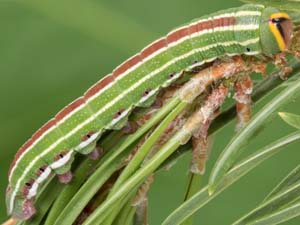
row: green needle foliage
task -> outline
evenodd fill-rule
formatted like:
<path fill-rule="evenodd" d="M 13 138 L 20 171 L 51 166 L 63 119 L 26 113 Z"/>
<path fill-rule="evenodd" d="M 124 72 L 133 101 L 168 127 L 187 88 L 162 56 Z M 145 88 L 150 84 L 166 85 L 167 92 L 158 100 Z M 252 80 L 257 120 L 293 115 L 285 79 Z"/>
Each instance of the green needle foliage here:
<path fill-rule="evenodd" d="M 281 118 L 288 124 L 293 127 L 294 127 L 298 129 L 300 129 L 300 116 L 298 115 L 297 115 L 290 113 L 284 112 L 280 112 L 278 113 Z"/>
<path fill-rule="evenodd" d="M 204 187 L 201 191 L 197 192 L 194 196 L 180 206 L 172 213 L 168 216 L 162 224 L 165 225 L 175 225 L 179 224 L 213 199 L 240 178 L 263 162 L 276 153 L 280 150 L 280 148 L 293 142 L 300 140 L 300 132 L 297 131 L 278 140 L 259 150 L 254 154 L 248 157 L 241 162 L 234 166 L 224 177 L 220 182 L 218 188 L 214 194 L 209 195 L 208 190 L 208 186 Z"/>
<path fill-rule="evenodd" d="M 212 194 L 216 189 L 216 187 L 220 181 L 224 176 L 228 170 L 232 167 L 234 163 L 243 150 L 243 147 L 248 141 L 267 119 L 269 119 L 278 109 L 286 104 L 290 103 L 290 101 L 299 95 L 300 82 L 297 80 L 287 87 L 281 92 L 261 110 L 258 114 L 254 116 L 248 124 L 238 133 L 233 137 L 231 141 L 224 150 L 217 161 L 213 170 L 210 176 L 209 185 L 209 192 Z"/>
<path fill-rule="evenodd" d="M 300 182 L 300 166 L 298 166 L 290 172 L 273 190 L 268 194 L 264 201 L 266 201 L 273 197 L 279 193 L 284 191 L 288 188 L 293 184 Z"/>

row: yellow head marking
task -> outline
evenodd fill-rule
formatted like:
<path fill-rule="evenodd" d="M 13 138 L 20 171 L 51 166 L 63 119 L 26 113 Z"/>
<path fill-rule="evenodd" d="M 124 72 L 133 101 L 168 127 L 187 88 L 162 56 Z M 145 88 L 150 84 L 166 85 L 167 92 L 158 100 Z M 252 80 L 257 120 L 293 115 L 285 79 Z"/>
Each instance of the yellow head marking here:
<path fill-rule="evenodd" d="M 270 16 L 269 21 L 269 27 L 274 36 L 276 40 L 280 50 L 283 51 L 287 49 L 289 43 L 287 43 L 288 38 L 291 38 L 285 36 L 285 28 L 280 24 L 284 21 L 291 21 L 291 20 L 288 14 L 281 12 L 277 13 L 275 13 Z"/>

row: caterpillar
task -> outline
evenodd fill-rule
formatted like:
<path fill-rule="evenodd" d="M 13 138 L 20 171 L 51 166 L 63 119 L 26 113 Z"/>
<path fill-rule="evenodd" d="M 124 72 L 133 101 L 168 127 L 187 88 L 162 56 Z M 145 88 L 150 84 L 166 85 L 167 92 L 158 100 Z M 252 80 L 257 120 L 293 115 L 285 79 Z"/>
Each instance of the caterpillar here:
<path fill-rule="evenodd" d="M 97 142 L 106 130 L 118 130 L 124 127 L 132 110 L 137 107 L 148 107 L 153 104 L 159 91 L 173 83 L 181 76 L 184 71 L 188 71 L 224 56 L 246 55 L 257 56 L 271 56 L 288 48 L 291 41 L 293 26 L 289 15 L 275 8 L 258 5 L 243 5 L 243 6 L 220 11 L 194 20 L 187 24 L 173 30 L 165 36 L 153 42 L 136 54 L 114 69 L 112 73 L 104 77 L 77 99 L 65 107 L 35 133 L 17 152 L 10 166 L 8 177 L 9 182 L 6 193 L 7 212 L 14 217 L 23 220 L 29 219 L 35 214 L 34 199 L 39 190 L 52 173 L 57 174 L 61 182 L 66 183 L 73 177 L 70 168 L 76 153 L 87 155 L 93 153 Z"/>

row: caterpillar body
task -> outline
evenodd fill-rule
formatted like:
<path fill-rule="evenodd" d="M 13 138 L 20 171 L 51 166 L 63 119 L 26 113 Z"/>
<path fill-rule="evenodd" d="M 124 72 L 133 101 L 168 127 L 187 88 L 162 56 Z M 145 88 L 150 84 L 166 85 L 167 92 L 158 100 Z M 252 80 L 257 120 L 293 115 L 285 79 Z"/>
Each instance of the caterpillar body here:
<path fill-rule="evenodd" d="M 237 8 L 228 9 L 199 18 L 170 32 L 165 36 L 155 41 L 146 47 L 137 54 L 127 60 L 85 92 L 83 96 L 77 99 L 63 109 L 52 119 L 39 129 L 17 152 L 9 170 L 9 183 L 6 194 L 6 202 L 8 211 L 13 217 L 25 220 L 30 218 L 35 212 L 34 199 L 38 191 L 44 184 L 46 179 L 53 173 L 62 176 L 68 177 L 69 172 L 75 153 L 88 154 L 92 152 L 101 136 L 107 130 L 119 130 L 126 124 L 128 116 L 135 107 L 149 107 L 155 100 L 160 89 L 168 86 L 178 79 L 183 72 L 213 61 L 222 56 L 247 55 L 272 55 L 286 49 L 289 45 L 293 28 L 289 16 L 277 9 L 260 5 L 244 5 Z"/>

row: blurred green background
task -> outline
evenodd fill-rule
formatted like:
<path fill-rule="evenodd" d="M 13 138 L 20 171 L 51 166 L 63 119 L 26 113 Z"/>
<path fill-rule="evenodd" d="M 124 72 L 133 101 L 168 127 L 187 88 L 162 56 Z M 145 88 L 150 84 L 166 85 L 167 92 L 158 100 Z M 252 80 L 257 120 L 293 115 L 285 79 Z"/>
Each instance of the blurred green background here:
<path fill-rule="evenodd" d="M 1 104 L 0 117 L 0 171 L 1 175 L 0 190 L 0 223 L 7 218 L 5 206 L 5 191 L 7 184 L 7 174 L 10 162 L 17 150 L 30 135 L 65 105 L 82 94 L 86 89 L 124 60 L 134 54 L 150 42 L 165 34 L 173 28 L 192 19 L 221 9 L 241 5 L 237 0 L 212 0 L 208 1 L 192 0 L 154 0 L 150 1 L 142 0 L 113 1 L 105 0 L 67 0 L 37 1 L 29 0 L 24 1 L 0 0 L 0 100 Z M 259 203 L 264 197 L 285 174 L 299 163 L 299 143 L 287 148 L 249 174 L 197 213 L 195 224 L 215 225 L 220 224 L 229 224 Z M 165 217 L 181 203 L 187 179 L 190 153 L 179 159 L 176 165 L 169 171 L 164 171 L 159 173 L 150 192 L 150 225 L 160 224 Z M 248 152 L 252 152 L 260 146 L 293 130 L 277 118 L 271 122 L 267 123 L 263 130 L 255 137 L 248 147 Z M 233 133 L 235 123 L 231 124 L 217 134 L 212 155 L 208 167 L 208 172 L 216 158 Z M 282 110 L 300 114 L 299 99 L 295 99 L 290 105 Z M 295 219 L 285 224 L 299 224 L 300 219 Z M 256 112 L 264 103 L 255 107 Z"/>

